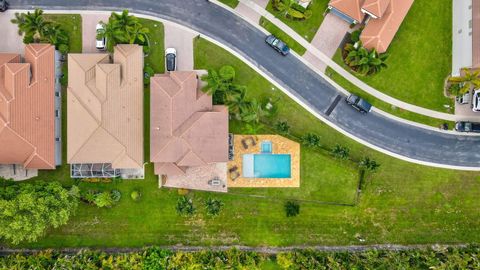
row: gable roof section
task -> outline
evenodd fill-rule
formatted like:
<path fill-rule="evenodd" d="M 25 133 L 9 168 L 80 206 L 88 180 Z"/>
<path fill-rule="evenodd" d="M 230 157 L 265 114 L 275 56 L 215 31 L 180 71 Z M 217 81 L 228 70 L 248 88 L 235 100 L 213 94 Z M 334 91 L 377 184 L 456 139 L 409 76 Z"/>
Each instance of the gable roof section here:
<path fill-rule="evenodd" d="M 114 169 L 142 168 L 144 163 L 143 156 L 143 51 L 141 46 L 126 44 L 122 44 L 115 47 L 113 59 L 114 63 L 110 63 L 108 54 L 69 54 L 69 78 L 67 94 L 68 125 L 67 130 L 67 163 L 111 163 Z"/>
<path fill-rule="evenodd" d="M 359 22 L 361 22 L 365 16 L 365 15 L 361 10 L 362 5 L 365 0 L 330 0 L 329 5 L 339 11 L 353 19 Z"/>
<path fill-rule="evenodd" d="M 206 165 L 210 163 L 228 161 L 228 111 L 225 106 L 212 106 L 212 98 L 198 89 L 198 80 L 195 72 L 171 72 L 167 74 L 157 75 L 151 78 L 151 125 L 150 136 L 151 140 L 150 159 L 155 163 L 156 173 L 171 175 L 184 173 L 187 167 Z"/>
<path fill-rule="evenodd" d="M 391 3 L 382 18 L 370 20 L 362 32 L 360 38 L 365 48 L 370 49 L 375 48 L 380 54 L 386 51 L 413 3 L 413 0 L 391 0 Z"/>
<path fill-rule="evenodd" d="M 55 115 L 54 110 L 55 68 L 54 47 L 48 44 L 30 44 L 25 47 L 25 63 L 21 63 L 21 58 L 19 54 L 0 53 L 0 150 L 0 164 L 20 164 L 29 169 L 55 169 Z"/>
<path fill-rule="evenodd" d="M 368 13 L 373 15 L 377 18 L 381 18 L 383 16 L 387 9 L 390 4 L 391 0 L 365 0 L 364 4 L 362 6 L 362 12 L 368 12 Z"/>

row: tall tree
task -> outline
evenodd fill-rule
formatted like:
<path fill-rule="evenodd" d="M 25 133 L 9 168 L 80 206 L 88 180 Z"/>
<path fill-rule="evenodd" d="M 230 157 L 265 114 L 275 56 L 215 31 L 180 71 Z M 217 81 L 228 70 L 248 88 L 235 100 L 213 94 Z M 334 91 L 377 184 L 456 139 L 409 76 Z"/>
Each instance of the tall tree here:
<path fill-rule="evenodd" d="M 117 28 L 111 23 L 107 23 L 107 24 L 102 21 L 100 23 L 104 25 L 103 29 L 98 30 L 97 34 L 97 38 L 106 38 L 106 46 L 108 51 L 112 52 L 113 48 L 116 44 L 125 42 L 127 39 L 126 33 L 123 31 Z"/>
<path fill-rule="evenodd" d="M 379 54 L 374 48 L 370 51 L 361 45 L 363 44 L 359 41 L 354 44 L 349 43 L 345 46 L 344 50 L 346 51 L 345 63 L 359 73 L 363 75 L 373 75 L 379 72 L 383 69 L 388 68 L 385 62 L 389 56 L 387 53 Z"/>
<path fill-rule="evenodd" d="M 472 71 L 468 69 L 463 69 L 463 76 L 452 77 L 448 80 L 452 83 L 460 85 L 460 90 L 459 88 L 458 94 L 464 94 L 473 88 L 479 88 L 480 86 L 480 70 Z"/>
<path fill-rule="evenodd" d="M 19 29 L 19 35 L 25 34 L 25 36 L 33 38 L 34 42 L 39 42 L 44 35 L 45 28 L 51 23 L 45 20 L 43 16 L 43 10 L 39 9 L 35 9 L 33 13 L 30 12 L 18 14 L 18 13 L 15 14 L 15 18 L 11 20 L 11 22 L 18 25 Z"/>
<path fill-rule="evenodd" d="M 17 184 L 11 185 L 0 191 L 0 237 L 15 244 L 25 241 L 30 242 L 36 241 L 40 237 L 45 234 L 46 230 L 51 227 L 56 228 L 67 223 L 68 219 L 75 211 L 78 205 L 78 190 L 75 186 L 70 191 L 64 188 L 57 182 L 38 182 L 33 184 Z"/>

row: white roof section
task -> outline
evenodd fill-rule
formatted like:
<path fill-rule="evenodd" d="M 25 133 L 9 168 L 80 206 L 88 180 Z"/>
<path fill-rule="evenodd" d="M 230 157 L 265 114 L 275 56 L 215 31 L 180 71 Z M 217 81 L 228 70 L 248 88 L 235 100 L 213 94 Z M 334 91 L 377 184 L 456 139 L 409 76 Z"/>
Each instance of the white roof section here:
<path fill-rule="evenodd" d="M 472 0 L 453 0 L 453 19 L 452 38 L 453 42 L 452 47 L 452 76 L 459 76 L 461 68 L 472 66 Z"/>

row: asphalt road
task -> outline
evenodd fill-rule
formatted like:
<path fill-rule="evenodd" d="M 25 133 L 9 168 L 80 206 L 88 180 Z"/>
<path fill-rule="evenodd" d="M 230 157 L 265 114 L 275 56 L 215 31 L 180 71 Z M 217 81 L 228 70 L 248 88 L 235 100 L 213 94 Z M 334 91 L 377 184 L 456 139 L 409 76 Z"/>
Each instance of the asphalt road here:
<path fill-rule="evenodd" d="M 341 101 L 328 117 L 324 114 L 339 93 L 336 89 L 292 55 L 285 57 L 279 55 L 264 43 L 264 34 L 245 21 L 226 10 L 205 0 L 90 0 L 10 0 L 12 9 L 29 9 L 37 6 L 44 9 L 95 10 L 117 10 L 128 9 L 137 13 L 151 15 L 172 21 L 188 27 L 211 37 L 228 46 L 239 53 L 311 106 L 318 112 L 347 132 L 376 146 L 397 154 L 416 160 L 445 165 L 480 168 L 480 137 L 448 134 L 416 127 L 390 119 L 376 113 L 361 115 Z"/>

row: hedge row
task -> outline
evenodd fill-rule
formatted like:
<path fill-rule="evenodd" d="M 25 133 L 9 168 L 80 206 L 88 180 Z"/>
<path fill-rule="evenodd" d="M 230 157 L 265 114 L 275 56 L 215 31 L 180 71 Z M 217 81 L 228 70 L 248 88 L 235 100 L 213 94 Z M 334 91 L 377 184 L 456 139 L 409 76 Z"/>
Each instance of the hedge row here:
<path fill-rule="evenodd" d="M 140 252 L 112 254 L 96 251 L 84 250 L 75 255 L 69 255 L 51 251 L 44 251 L 30 255 L 15 254 L 0 258 L 0 269 L 261 269 L 264 262 L 271 259 L 270 266 L 274 260 L 280 269 L 300 269 L 304 270 L 317 269 L 465 269 L 480 269 L 480 246 L 469 246 L 464 248 L 418 249 L 402 250 L 398 251 L 372 250 L 360 252 L 327 252 L 307 250 L 280 253 L 273 257 L 254 252 L 241 251 L 234 249 L 223 251 L 175 252 L 154 247 L 146 249 Z"/>

